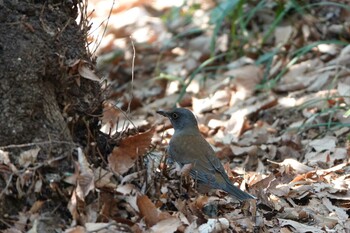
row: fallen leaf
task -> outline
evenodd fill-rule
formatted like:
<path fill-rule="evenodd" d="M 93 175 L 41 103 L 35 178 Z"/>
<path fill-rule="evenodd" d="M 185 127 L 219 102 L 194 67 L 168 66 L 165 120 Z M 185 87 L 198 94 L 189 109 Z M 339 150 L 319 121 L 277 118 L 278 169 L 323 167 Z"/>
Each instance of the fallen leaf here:
<path fill-rule="evenodd" d="M 279 224 L 282 226 L 290 226 L 295 229 L 296 232 L 301 233 L 306 233 L 310 232 L 317 233 L 324 233 L 324 232 L 320 227 L 316 227 L 304 224 L 291 220 L 278 218 Z"/>
<path fill-rule="evenodd" d="M 79 66 L 78 71 L 81 76 L 86 79 L 88 79 L 94 81 L 100 82 L 101 80 L 87 65 L 85 62 L 81 62 L 80 64 L 79 62 Z"/>
<path fill-rule="evenodd" d="M 148 227 L 151 227 L 158 223 L 160 219 L 159 218 L 159 214 L 160 212 L 152 202 L 146 195 L 142 195 L 137 198 L 137 204 L 140 211 L 140 215 L 145 218 L 145 221 Z"/>
<path fill-rule="evenodd" d="M 288 25 L 284 26 L 280 26 L 276 27 L 275 32 L 275 43 L 277 46 L 281 44 L 285 44 L 290 40 L 293 32 L 293 27 L 291 25 Z"/>
<path fill-rule="evenodd" d="M 132 167 L 133 167 L 138 157 L 144 155 L 148 150 L 151 144 L 151 140 L 155 130 L 154 128 L 146 132 L 138 134 L 127 138 L 121 141 L 120 145 L 114 148 L 112 152 L 108 157 L 109 167 L 115 172 L 119 174 L 123 174 L 128 171 Z"/>
<path fill-rule="evenodd" d="M 247 99 L 245 98 L 251 97 L 255 90 L 256 86 L 256 85 L 260 83 L 263 77 L 263 72 L 261 68 L 257 66 L 253 65 L 248 65 L 239 68 L 228 71 L 225 74 L 225 76 L 229 76 L 234 78 L 234 82 L 236 86 L 237 92 L 235 96 L 240 100 Z"/>
<path fill-rule="evenodd" d="M 199 232 L 222 232 L 226 230 L 228 230 L 229 226 L 229 221 L 225 218 L 220 218 L 216 219 L 208 219 L 207 223 L 203 224 L 198 228 Z"/>
<path fill-rule="evenodd" d="M 301 174 L 309 172 L 313 170 L 313 168 L 303 164 L 294 159 L 286 159 L 281 163 L 278 164 L 281 166 L 288 166 L 292 168 L 296 173 L 297 174 Z"/>
<path fill-rule="evenodd" d="M 157 223 L 153 226 L 151 227 L 150 232 L 154 233 L 158 233 L 169 232 L 169 233 L 176 232 L 178 228 L 179 227 L 183 224 L 181 222 L 178 218 L 174 217 L 169 217 L 169 218 L 162 220 Z"/>
<path fill-rule="evenodd" d="M 78 148 L 78 152 L 79 170 L 79 174 L 77 180 L 77 185 L 76 189 L 77 195 L 78 196 L 80 200 L 84 200 L 84 198 L 88 195 L 90 191 L 94 190 L 95 187 L 94 182 L 94 174 L 92 170 L 89 166 L 89 164 L 81 148 Z"/>
<path fill-rule="evenodd" d="M 309 146 L 313 147 L 317 152 L 320 152 L 326 150 L 332 150 L 334 149 L 336 145 L 337 139 L 336 137 L 328 136 L 325 137 L 321 139 L 318 139 L 314 140 L 309 143 Z"/>
<path fill-rule="evenodd" d="M 20 166 L 24 167 L 28 167 L 28 166 L 33 164 L 36 160 L 40 149 L 41 148 L 37 147 L 36 148 L 25 151 L 21 153 L 18 161 L 20 165 Z"/>

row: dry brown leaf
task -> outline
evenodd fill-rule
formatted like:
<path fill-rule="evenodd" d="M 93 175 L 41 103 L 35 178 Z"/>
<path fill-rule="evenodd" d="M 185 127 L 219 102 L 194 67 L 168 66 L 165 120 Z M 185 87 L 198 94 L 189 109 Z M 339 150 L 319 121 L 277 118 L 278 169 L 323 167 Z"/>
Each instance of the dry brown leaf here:
<path fill-rule="evenodd" d="M 283 227 L 280 229 L 280 233 L 292 233 L 294 232 L 289 229 L 290 228 L 284 227 Z"/>
<path fill-rule="evenodd" d="M 42 201 L 36 201 L 31 207 L 30 212 L 31 214 L 38 213 L 44 204 L 46 202 Z"/>
<path fill-rule="evenodd" d="M 307 104 L 308 108 L 317 108 L 321 109 L 324 108 L 324 104 L 325 105 L 323 101 L 314 101 L 317 99 L 321 100 L 321 99 L 334 97 L 335 96 L 339 95 L 338 91 L 333 89 L 331 90 L 318 91 L 317 93 L 305 94 L 296 100 L 295 101 L 295 105 L 293 106 L 300 106 L 306 104 Z"/>
<path fill-rule="evenodd" d="M 78 148 L 78 153 L 79 169 L 80 171 L 77 180 L 77 185 L 76 189 L 77 195 L 82 201 L 88 195 L 90 191 L 94 190 L 95 187 L 94 182 L 94 174 L 92 170 L 89 166 L 90 166 L 81 148 Z"/>
<path fill-rule="evenodd" d="M 208 219 L 207 223 L 203 224 L 198 228 L 199 232 L 225 232 L 225 230 L 228 230 L 229 226 L 229 221 L 225 218 L 220 218 L 216 219 L 210 218 L 212 219 Z"/>
<path fill-rule="evenodd" d="M 123 174 L 129 170 L 132 167 L 139 156 L 143 156 L 148 150 L 151 144 L 151 140 L 155 130 L 153 127 L 152 129 L 144 133 L 136 134 L 138 135 L 130 136 L 123 140 L 119 146 L 114 148 L 112 152 L 108 157 L 109 167 L 115 172 L 119 174 Z"/>
<path fill-rule="evenodd" d="M 257 84 L 259 84 L 263 77 L 263 72 L 261 68 L 257 66 L 253 65 L 248 65 L 232 70 L 231 70 L 225 73 L 226 76 L 232 76 L 237 89 L 236 98 L 240 100 L 245 99 L 249 97 L 251 97 L 255 90 Z"/>
<path fill-rule="evenodd" d="M 296 150 L 291 147 L 285 146 L 280 146 L 277 150 L 278 156 L 279 154 L 280 159 L 292 158 L 296 159 L 300 158 L 300 154 L 299 151 Z"/>
<path fill-rule="evenodd" d="M 333 205 L 331 201 L 328 198 L 324 198 L 323 197 L 322 202 L 327 209 L 332 213 L 334 213 L 337 217 L 338 221 L 342 223 L 342 224 L 346 223 L 344 222 L 349 219 L 349 215 L 347 214 L 345 209 L 337 207 L 338 206 Z"/>
<path fill-rule="evenodd" d="M 340 172 L 342 171 L 344 167 L 348 166 L 348 164 L 349 163 L 345 162 L 341 164 L 339 164 L 337 165 L 327 169 L 319 169 L 316 171 L 317 175 L 322 175 L 332 172 Z"/>
<path fill-rule="evenodd" d="M 33 164 L 36 161 L 40 148 L 38 147 L 31 149 L 23 152 L 21 153 L 18 161 L 20 165 L 20 166 L 24 167 L 28 167 L 28 166 Z"/>
<path fill-rule="evenodd" d="M 37 193 L 41 193 L 43 185 L 43 183 L 42 179 L 40 179 L 35 182 L 34 191 Z"/>
<path fill-rule="evenodd" d="M 295 229 L 295 232 L 302 233 L 312 232 L 315 233 L 324 233 L 324 232 L 320 227 L 312 226 L 304 224 L 294 221 L 291 220 L 278 218 L 279 224 L 282 226 L 290 226 Z"/>
<path fill-rule="evenodd" d="M 114 104 L 108 101 L 107 101 L 103 103 L 103 108 L 102 125 L 101 130 L 106 133 L 108 134 L 114 132 L 116 129 L 116 123 L 118 120 L 121 114 L 121 111 L 114 106 Z"/>
<path fill-rule="evenodd" d="M 334 166 L 336 161 L 340 161 L 345 159 L 349 156 L 347 156 L 347 152 L 345 148 L 337 148 L 332 151 L 327 150 L 324 152 L 310 152 L 306 154 L 305 155 L 305 160 L 310 166 L 323 165 L 327 165 L 327 167 L 329 167 Z"/>
<path fill-rule="evenodd" d="M 84 228 L 86 227 L 81 226 L 77 226 L 75 227 L 69 228 L 64 231 L 64 233 L 85 233 L 88 231 Z"/>
<path fill-rule="evenodd" d="M 317 50 L 317 52 L 329 54 L 334 56 L 338 54 L 339 52 L 339 47 L 335 44 L 320 44 L 315 47 L 315 50 Z"/>
<path fill-rule="evenodd" d="M 347 66 L 349 64 L 350 56 L 350 46 L 348 45 L 349 46 L 344 47 L 340 53 L 337 57 L 336 59 L 332 60 L 327 64 L 329 65 L 338 65 Z"/>
<path fill-rule="evenodd" d="M 79 201 L 77 197 L 76 192 L 73 192 L 70 200 L 67 207 L 70 212 L 72 216 L 73 220 L 77 220 L 79 219 L 79 215 L 78 206 Z"/>
<path fill-rule="evenodd" d="M 194 203 L 195 205 L 198 209 L 202 209 L 208 202 L 209 197 L 207 196 L 201 196 L 197 198 Z"/>
<path fill-rule="evenodd" d="M 12 227 L 7 229 L 6 229 L 2 232 L 5 233 L 20 233 L 25 232 L 18 229 L 16 227 Z M 26 225 L 26 221 L 25 223 L 22 224 L 25 225 Z"/>
<path fill-rule="evenodd" d="M 239 226 L 243 229 L 245 229 L 245 232 L 254 232 L 255 227 L 256 229 L 256 225 L 255 221 L 250 218 L 245 218 L 243 217 L 242 219 L 238 219 L 236 223 L 240 225 Z"/>
<path fill-rule="evenodd" d="M 1 150 L 0 151 L 0 162 L 4 164 L 9 165 L 11 164 L 11 161 L 9 157 L 9 152 Z"/>
<path fill-rule="evenodd" d="M 88 79 L 94 81 L 100 82 L 101 80 L 87 65 L 87 64 L 83 62 L 82 61 L 79 65 L 78 71 L 81 76 L 86 79 Z"/>
<path fill-rule="evenodd" d="M 325 226 L 331 229 L 335 227 L 336 224 L 338 224 L 338 220 L 336 216 L 328 216 L 328 212 L 327 215 L 315 214 L 313 214 L 311 215 L 314 221 L 318 224 L 323 227 L 325 227 Z"/>
<path fill-rule="evenodd" d="M 292 168 L 296 173 L 297 174 L 303 174 L 311 171 L 314 170 L 313 168 L 303 164 L 294 159 L 286 159 L 281 163 L 278 164 L 281 166 L 288 166 Z"/>
<path fill-rule="evenodd" d="M 158 223 L 151 227 L 150 232 L 153 233 L 157 233 L 170 232 L 168 233 L 176 232 L 178 228 L 179 227 L 183 224 L 181 222 L 178 218 L 174 217 L 170 217 L 168 218 L 167 218 L 158 222 Z"/>
<path fill-rule="evenodd" d="M 296 64 L 289 68 L 289 71 L 281 78 L 281 82 L 274 88 L 275 91 L 280 92 L 294 91 L 306 88 L 306 87 L 318 80 L 317 79 L 319 74 L 316 74 L 312 73 L 316 69 L 324 67 L 324 64 L 317 58 L 318 59 L 311 60 L 307 60 L 298 64 Z"/>
<path fill-rule="evenodd" d="M 114 214 L 118 211 L 117 203 L 120 201 L 111 193 L 107 192 L 101 192 L 100 196 L 99 197 L 99 205 L 101 206 L 99 214 L 100 215 L 99 219 L 103 222 L 110 220 L 108 219 L 113 219 Z"/>
<path fill-rule="evenodd" d="M 224 138 L 221 141 L 227 144 L 233 141 L 237 141 L 239 136 L 247 129 L 246 124 L 247 126 L 247 117 L 252 114 L 272 107 L 277 104 L 277 100 L 276 96 L 272 95 L 263 95 L 263 96 L 249 98 L 249 99 L 244 101 L 248 101 L 248 100 L 256 102 L 255 104 L 247 105 L 243 107 L 235 106 L 225 111 L 225 114 L 229 114 L 231 116 L 226 125 L 225 134 Z M 255 128 L 259 131 L 256 133 L 261 133 L 262 129 L 264 131 L 263 136 L 264 140 L 267 141 L 270 139 L 265 135 L 270 131 L 271 131 L 271 127 L 266 123 L 262 122 L 261 126 Z M 255 136 L 247 138 L 247 140 L 255 140 L 255 143 L 247 142 L 247 144 L 240 144 L 243 145 L 250 145 L 258 143 L 255 138 L 258 138 Z M 263 141 L 258 142 L 263 144 Z"/>
<path fill-rule="evenodd" d="M 98 188 L 116 188 L 116 184 L 111 181 L 111 178 L 113 175 L 114 174 L 100 167 L 99 167 L 95 169 L 94 169 L 95 185 Z"/>
<path fill-rule="evenodd" d="M 230 102 L 231 95 L 231 91 L 227 89 L 223 90 L 220 90 L 216 91 L 214 95 L 207 98 L 202 99 L 198 99 L 194 97 L 192 99 L 192 104 L 193 112 L 197 114 L 199 114 L 208 111 L 226 106 L 228 106 Z"/>
<path fill-rule="evenodd" d="M 350 93 L 350 85 L 349 85 L 345 83 L 340 82 L 338 83 L 338 87 L 337 89 L 339 93 L 340 96 L 348 96 Z M 348 104 L 350 104 L 350 98 L 344 98 L 344 102 Z"/>
<path fill-rule="evenodd" d="M 108 227 L 112 226 L 114 224 L 108 223 L 85 223 L 86 231 L 89 232 L 99 232 L 104 229 L 108 231 Z"/>
<path fill-rule="evenodd" d="M 246 147 L 233 145 L 230 145 L 231 150 L 234 155 L 238 156 L 246 154 L 250 154 L 258 151 L 258 147 L 255 145 Z"/>
<path fill-rule="evenodd" d="M 140 215 L 143 216 L 148 227 L 151 227 L 158 223 L 159 219 L 160 220 L 159 216 L 159 212 L 155 205 L 152 202 L 146 195 L 142 195 L 137 198 L 137 204 L 140 211 Z"/>
<path fill-rule="evenodd" d="M 276 27 L 275 32 L 275 43 L 276 45 L 288 43 L 291 38 L 293 31 L 294 28 L 290 25 L 285 25 L 287 26 L 280 26 Z"/>
<path fill-rule="evenodd" d="M 132 184 L 121 184 L 117 187 L 116 191 L 123 194 L 123 195 L 127 195 L 132 193 L 136 191 L 137 190 L 135 186 Z"/>
<path fill-rule="evenodd" d="M 314 81 L 310 81 L 310 85 L 307 87 L 307 91 L 311 92 L 320 91 L 328 81 L 329 79 L 335 75 L 335 71 L 324 71 L 326 72 L 317 73 L 313 75 L 311 74 L 309 75 L 309 79 Z"/>

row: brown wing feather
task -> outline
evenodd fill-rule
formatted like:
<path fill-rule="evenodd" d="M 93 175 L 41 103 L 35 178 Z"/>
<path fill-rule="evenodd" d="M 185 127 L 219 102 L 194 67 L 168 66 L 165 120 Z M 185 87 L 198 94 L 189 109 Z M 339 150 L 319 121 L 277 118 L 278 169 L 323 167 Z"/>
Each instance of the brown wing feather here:
<path fill-rule="evenodd" d="M 202 136 L 194 135 L 174 135 L 170 142 L 169 146 L 168 151 L 171 157 L 177 162 L 183 165 L 186 164 L 192 164 L 193 166 L 190 172 L 191 176 L 195 179 L 200 183 L 203 183 L 215 189 L 221 189 L 226 191 L 239 200 L 251 199 L 256 197 L 244 192 L 232 184 L 227 175 L 220 161 L 216 156 L 214 151 L 210 145 Z"/>
<path fill-rule="evenodd" d="M 169 153 L 172 158 L 179 163 L 183 165 L 189 163 L 194 164 L 190 174 L 196 179 L 201 182 L 208 183 L 214 188 L 219 188 L 226 183 L 228 178 L 220 161 L 216 156 L 214 151 L 210 145 L 202 136 L 194 135 L 179 135 L 178 137 L 174 136 L 171 140 L 169 147 Z"/>

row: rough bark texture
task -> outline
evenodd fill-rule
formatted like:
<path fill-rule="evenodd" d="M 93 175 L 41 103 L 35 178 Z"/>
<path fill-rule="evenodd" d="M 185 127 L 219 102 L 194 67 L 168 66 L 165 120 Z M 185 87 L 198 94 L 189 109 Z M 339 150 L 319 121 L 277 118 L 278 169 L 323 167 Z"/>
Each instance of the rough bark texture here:
<path fill-rule="evenodd" d="M 51 169 L 62 173 L 68 170 L 73 171 L 73 167 L 71 159 L 72 152 L 77 143 L 85 146 L 89 142 L 88 133 L 92 129 L 97 129 L 97 116 L 100 112 L 101 107 L 99 83 L 80 78 L 76 68 L 67 66 L 77 59 L 89 61 L 89 56 L 85 47 L 86 29 L 76 24 L 77 10 L 77 2 L 73 1 L 75 5 L 69 5 L 70 1 L 14 1 L 0 0 L 0 149 L 8 152 L 12 163 L 16 164 L 18 157 L 22 151 L 38 147 L 40 150 L 37 161 L 42 162 L 61 156 L 66 158 L 34 170 L 35 174 L 43 175 L 44 169 Z M 32 203 L 41 198 L 53 200 L 61 198 L 52 194 L 52 190 L 44 190 L 37 196 L 22 196 L 23 203 L 11 203 L 12 199 L 18 201 L 19 197 L 11 183 L 5 188 L 6 184 L 10 181 L 7 176 L 1 175 L 0 180 L 1 202 L 0 215 L 15 215 L 25 204 Z M 23 187 L 25 192 L 30 193 L 30 186 Z M 48 213 L 55 204 L 47 208 Z M 4 227 L 0 222 L 0 229 Z"/>
<path fill-rule="evenodd" d="M 67 62 L 77 59 L 88 59 L 84 43 L 84 34 L 75 21 L 76 12 L 70 6 L 66 6 L 60 3 L 55 4 L 32 4 L 28 2 L 5 1 L 0 10 L 0 31 L 1 35 L 0 40 L 0 92 L 1 100 L 0 107 L 1 111 L 0 120 L 1 124 L 0 145 L 21 144 L 35 141 L 54 140 L 70 141 L 72 138 L 62 115 L 62 111 L 65 106 L 67 115 L 90 113 L 97 107 L 95 98 L 98 99 L 98 84 L 81 79 L 80 88 L 77 84 L 76 77 L 67 74 Z M 92 108 L 91 103 L 96 104 Z"/>

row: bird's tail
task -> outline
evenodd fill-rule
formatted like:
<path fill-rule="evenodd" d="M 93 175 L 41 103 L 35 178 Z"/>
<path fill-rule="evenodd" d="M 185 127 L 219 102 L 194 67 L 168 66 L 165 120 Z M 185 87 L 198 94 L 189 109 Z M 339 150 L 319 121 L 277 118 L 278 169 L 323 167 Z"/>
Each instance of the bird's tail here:
<path fill-rule="evenodd" d="M 248 199 L 256 199 L 256 197 L 245 192 L 241 190 L 237 187 L 230 183 L 226 183 L 226 186 L 222 189 L 227 192 L 235 198 L 241 201 Z"/>

